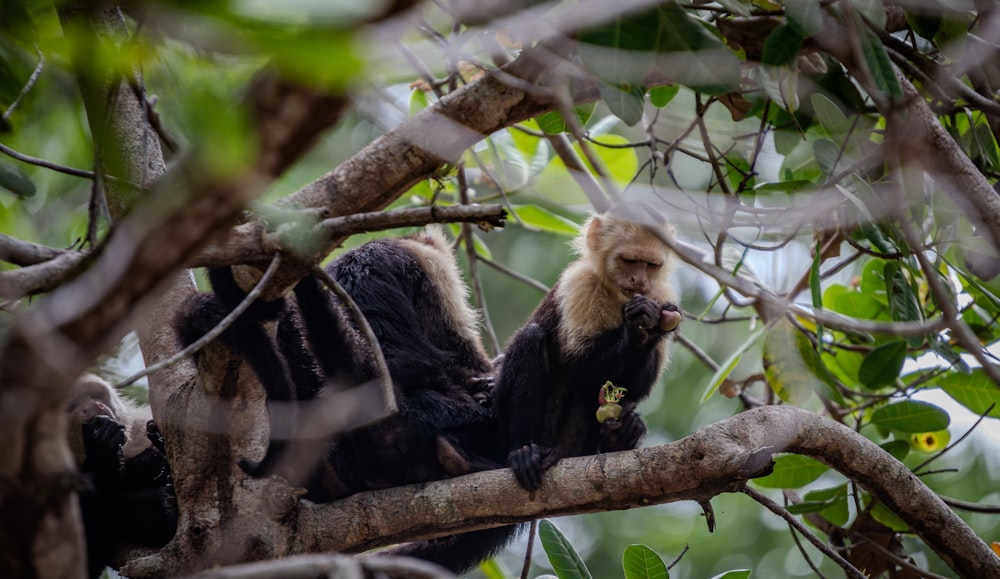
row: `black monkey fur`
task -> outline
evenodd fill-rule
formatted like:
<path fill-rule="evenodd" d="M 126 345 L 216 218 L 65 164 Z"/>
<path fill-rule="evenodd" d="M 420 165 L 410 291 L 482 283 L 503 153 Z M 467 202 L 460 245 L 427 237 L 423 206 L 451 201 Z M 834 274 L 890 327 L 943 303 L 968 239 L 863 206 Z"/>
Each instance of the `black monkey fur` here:
<path fill-rule="evenodd" d="M 97 578 L 106 567 L 112 565 L 122 550 L 139 547 L 158 548 L 169 542 L 176 530 L 178 513 L 168 464 L 164 451 L 162 436 L 151 419 L 148 407 L 138 407 L 121 397 L 102 379 L 88 374 L 76 380 L 67 407 L 70 443 L 83 480 L 79 501 L 86 539 L 88 576 Z"/>
<path fill-rule="evenodd" d="M 448 242 L 436 228 L 410 237 L 374 240 L 347 252 L 328 266 L 328 271 L 354 300 L 372 327 L 391 375 L 399 407 L 397 415 L 335 437 L 311 473 L 277 473 L 304 482 L 306 498 L 323 503 L 361 491 L 430 481 L 503 466 L 506 449 L 498 443 L 490 405 L 492 366 L 479 339 L 475 316 L 467 302 L 467 292 Z M 295 286 L 294 298 L 252 305 L 219 339 L 249 361 L 266 391 L 269 402 L 292 402 L 302 406 L 325 393 L 324 386 L 334 376 L 350 386 L 374 378 L 377 373 L 358 330 L 346 320 L 343 306 L 311 275 Z M 498 551 L 512 532 L 489 530 L 409 545 L 405 553 L 441 564 L 455 571 L 465 571 Z M 246 295 L 236 284 L 228 267 L 209 271 L 214 293 L 199 295 L 176 322 L 182 343 L 191 343 L 213 327 Z M 245 461 L 240 464 L 252 476 L 271 474 L 280 454 L 295 442 L 272 440 L 264 459 L 256 464 Z M 276 337 L 270 337 L 263 324 L 277 319 Z"/>

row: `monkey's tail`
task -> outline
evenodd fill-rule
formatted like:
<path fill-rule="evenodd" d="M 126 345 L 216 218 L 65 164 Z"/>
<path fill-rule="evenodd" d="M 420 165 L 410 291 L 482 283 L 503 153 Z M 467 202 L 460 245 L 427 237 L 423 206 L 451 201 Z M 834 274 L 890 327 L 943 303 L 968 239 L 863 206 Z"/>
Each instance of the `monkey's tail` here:
<path fill-rule="evenodd" d="M 510 525 L 411 543 L 385 551 L 379 554 L 415 557 L 441 565 L 457 575 L 470 571 L 484 561 L 498 554 L 516 535 L 526 525 Z"/>

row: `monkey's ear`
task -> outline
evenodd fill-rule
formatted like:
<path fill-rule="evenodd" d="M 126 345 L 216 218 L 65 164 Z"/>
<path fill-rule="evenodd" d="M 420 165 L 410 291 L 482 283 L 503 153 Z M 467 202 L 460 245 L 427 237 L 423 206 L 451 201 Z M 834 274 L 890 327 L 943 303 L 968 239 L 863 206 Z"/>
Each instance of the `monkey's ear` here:
<path fill-rule="evenodd" d="M 586 248 L 592 253 L 596 253 L 600 252 L 602 245 L 601 241 L 603 224 L 599 215 L 593 215 L 587 224 L 586 239 Z"/>

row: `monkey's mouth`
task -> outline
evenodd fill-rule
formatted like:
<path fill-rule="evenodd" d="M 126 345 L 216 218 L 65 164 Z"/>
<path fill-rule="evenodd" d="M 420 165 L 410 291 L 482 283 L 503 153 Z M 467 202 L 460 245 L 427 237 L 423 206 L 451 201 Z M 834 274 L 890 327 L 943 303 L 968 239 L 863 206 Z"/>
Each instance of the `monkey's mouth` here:
<path fill-rule="evenodd" d="M 624 287 L 619 286 L 619 290 L 623 296 L 629 299 L 633 298 L 634 296 L 642 293 L 641 290 L 632 288 Z"/>

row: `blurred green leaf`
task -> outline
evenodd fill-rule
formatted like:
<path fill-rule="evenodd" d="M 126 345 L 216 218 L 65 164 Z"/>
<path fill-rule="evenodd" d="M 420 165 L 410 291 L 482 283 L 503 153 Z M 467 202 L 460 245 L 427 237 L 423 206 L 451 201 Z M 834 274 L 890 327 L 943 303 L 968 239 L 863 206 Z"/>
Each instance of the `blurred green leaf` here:
<path fill-rule="evenodd" d="M 813 0 L 784 0 L 785 12 L 790 24 L 803 36 L 812 36 L 820 32 L 823 27 L 823 11 L 822 4 Z"/>
<path fill-rule="evenodd" d="M 612 113 L 630 126 L 637 124 L 642 117 L 645 99 L 645 88 L 640 85 L 620 84 L 616 85 L 600 82 L 599 91 L 602 98 Z"/>
<path fill-rule="evenodd" d="M 787 66 L 794 63 L 804 40 L 804 36 L 791 25 L 783 24 L 775 28 L 764 42 L 761 60 L 763 64 L 775 66 Z"/>
<path fill-rule="evenodd" d="M 905 440 L 893 440 L 879 446 L 898 460 L 901 461 L 908 455 L 911 449 L 911 446 L 909 442 Z"/>
<path fill-rule="evenodd" d="M 902 96 L 902 89 L 897 78 L 895 69 L 879 38 L 864 23 L 858 22 L 858 27 L 861 32 L 859 36 L 865 61 L 877 87 L 887 96 L 891 98 L 898 98 Z"/>
<path fill-rule="evenodd" d="M 539 230 L 552 232 L 565 235 L 575 236 L 579 231 L 579 225 L 568 219 L 536 205 L 520 205 L 513 208 L 520 220 L 527 226 Z"/>
<path fill-rule="evenodd" d="M 859 378 L 862 384 L 871 389 L 877 389 L 894 384 L 900 373 L 908 354 L 908 347 L 905 340 L 897 340 L 880 345 L 867 354 L 861 364 L 859 371 Z"/>
<path fill-rule="evenodd" d="M 890 510 L 883 503 L 877 503 L 870 511 L 872 518 L 887 527 L 897 532 L 904 532 L 909 531 L 910 527 L 900 517 Z"/>
<path fill-rule="evenodd" d="M 751 575 L 751 571 L 746 569 L 742 570 L 732 570 L 724 572 L 713 577 L 710 579 L 748 579 Z"/>
<path fill-rule="evenodd" d="M 495 558 L 488 559 L 490 560 L 485 561 L 478 566 L 477 570 L 481 573 L 488 579 L 507 579 L 506 575 Z"/>
<path fill-rule="evenodd" d="M 833 137 L 846 134 L 851 130 L 852 122 L 843 112 L 840 107 L 824 94 L 817 92 L 810 95 L 810 103 L 817 118 L 820 124 L 825 130 L 827 134 Z"/>
<path fill-rule="evenodd" d="M 841 153 L 840 149 L 835 143 L 828 139 L 818 139 L 813 145 L 816 162 L 821 170 L 827 175 L 833 175 L 836 171 L 836 166 Z"/>
<path fill-rule="evenodd" d="M 680 85 L 676 84 L 669 84 L 671 85 L 666 85 L 654 87 L 649 90 L 649 95 L 650 103 L 657 108 L 662 108 L 671 102 L 678 93 L 680 89 Z"/>
<path fill-rule="evenodd" d="M 777 488 L 782 489 L 799 488 L 814 481 L 830 468 L 809 457 L 793 454 L 787 454 L 775 458 L 775 465 L 772 473 L 764 477 L 752 479 L 753 484 L 766 488 Z"/>
<path fill-rule="evenodd" d="M 812 344 L 807 337 L 784 317 L 770 325 L 765 337 L 762 352 L 762 362 L 769 385 L 782 400 L 790 404 L 801 405 L 808 401 L 814 393 L 824 389 L 817 373 L 819 361 L 814 358 Z"/>
<path fill-rule="evenodd" d="M 993 409 L 989 411 L 989 416 L 1000 419 L 1000 388 L 993 382 L 982 368 L 974 368 L 970 374 L 962 374 L 955 372 L 948 372 L 936 380 L 935 384 L 957 402 L 964 406 L 977 415 L 983 415 L 993 404 Z"/>
<path fill-rule="evenodd" d="M 850 517 L 850 506 L 848 486 L 844 484 L 832 488 L 815 490 L 805 494 L 803 498 L 806 503 L 821 505 L 817 512 L 827 521 L 841 527 L 847 524 Z"/>
<path fill-rule="evenodd" d="M 732 352 L 729 357 L 720 365 L 708 382 L 704 389 L 700 399 L 702 403 L 706 402 L 729 376 L 741 360 L 744 354 L 754 346 L 767 329 L 766 326 L 761 326 L 751 333 L 747 340 Z"/>
<path fill-rule="evenodd" d="M 920 306 L 917 295 L 910 283 L 908 278 L 903 269 L 898 262 L 890 261 L 885 264 L 883 273 L 890 312 L 893 320 L 898 321 L 918 321 L 924 318 Z M 917 338 L 908 340 L 912 345 L 919 344 L 922 339 Z"/>
<path fill-rule="evenodd" d="M 877 29 L 884 29 L 886 22 L 885 8 L 883 4 L 882 0 L 849 0 L 851 5 L 862 15 Z"/>
<path fill-rule="evenodd" d="M 538 116 L 536 120 L 540 129 L 547 134 L 558 134 L 569 131 L 569 129 L 562 114 L 558 111 L 551 111 Z M 585 126 L 592 116 L 596 107 L 595 103 L 585 103 L 574 107 L 574 112 L 581 126 Z"/>
<path fill-rule="evenodd" d="M 36 187 L 30 177 L 26 174 L 17 166 L 0 160 L 0 186 L 21 198 L 28 198 L 33 197 L 36 193 Z"/>
<path fill-rule="evenodd" d="M 541 542 L 556 575 L 561 579 L 591 579 L 591 574 L 579 555 L 560 530 L 550 520 L 544 519 L 539 523 L 539 535 Z"/>
<path fill-rule="evenodd" d="M 624 550 L 622 561 L 625 579 L 669 579 L 669 574 L 665 564 L 660 556 L 646 545 L 630 545 Z"/>
<path fill-rule="evenodd" d="M 411 90 L 408 113 L 411 117 L 423 110 L 429 105 L 429 99 L 428 92 L 419 88 Z"/>
<path fill-rule="evenodd" d="M 931 432 L 941 430 L 947 427 L 950 422 L 950 418 L 947 412 L 936 406 L 927 402 L 908 400 L 904 400 L 883 407 L 872 413 L 871 422 L 878 426 L 901 432 L 912 433 Z"/>

